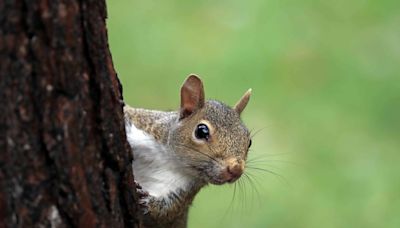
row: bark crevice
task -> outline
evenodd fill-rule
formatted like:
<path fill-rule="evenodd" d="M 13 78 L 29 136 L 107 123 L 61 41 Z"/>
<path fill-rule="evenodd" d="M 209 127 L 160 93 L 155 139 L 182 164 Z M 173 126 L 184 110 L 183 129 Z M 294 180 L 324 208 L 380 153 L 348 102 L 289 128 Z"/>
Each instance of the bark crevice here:
<path fill-rule="evenodd" d="M 0 100 L 2 107 L 0 114 L 0 227 L 35 227 L 39 226 L 52 227 L 133 227 L 138 225 L 136 198 L 131 166 L 132 156 L 129 145 L 126 139 L 123 118 L 121 86 L 114 69 L 107 39 L 105 2 L 101 0 L 73 1 L 24 0 L 0 1 Z"/>

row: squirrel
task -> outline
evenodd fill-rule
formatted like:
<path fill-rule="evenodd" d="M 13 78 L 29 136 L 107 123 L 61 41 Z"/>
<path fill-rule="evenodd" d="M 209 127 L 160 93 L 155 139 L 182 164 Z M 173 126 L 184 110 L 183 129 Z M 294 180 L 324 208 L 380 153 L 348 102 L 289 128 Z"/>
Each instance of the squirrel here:
<path fill-rule="evenodd" d="M 132 148 L 134 160 L 132 164 L 135 181 L 138 185 L 140 197 L 139 203 L 143 206 L 143 227 L 167 227 L 182 228 L 187 226 L 187 219 L 189 207 L 195 196 L 201 188 L 209 183 L 219 185 L 226 183 L 232 183 L 238 179 L 244 171 L 248 151 L 251 144 L 250 133 L 239 117 L 250 99 L 251 88 L 245 93 L 233 108 L 215 100 L 205 100 L 203 84 L 199 77 L 193 74 L 187 77 L 180 90 L 181 102 L 179 111 L 168 112 L 135 108 L 125 105 L 124 110 L 125 125 L 128 142 Z"/>

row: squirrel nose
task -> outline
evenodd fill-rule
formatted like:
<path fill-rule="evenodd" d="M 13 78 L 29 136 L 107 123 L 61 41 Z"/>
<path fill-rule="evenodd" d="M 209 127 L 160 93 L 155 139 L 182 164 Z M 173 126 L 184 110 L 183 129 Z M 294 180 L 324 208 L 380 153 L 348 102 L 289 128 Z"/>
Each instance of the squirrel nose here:
<path fill-rule="evenodd" d="M 235 161 L 233 162 L 229 162 L 227 166 L 222 175 L 223 180 L 230 183 L 238 179 L 242 174 L 244 169 L 244 165 L 243 162 L 238 162 L 235 158 Z"/>
<path fill-rule="evenodd" d="M 232 178 L 236 180 L 238 178 L 241 176 L 243 171 L 241 166 L 237 163 L 236 164 L 232 166 L 228 166 L 227 168 L 227 172 L 231 175 Z"/>

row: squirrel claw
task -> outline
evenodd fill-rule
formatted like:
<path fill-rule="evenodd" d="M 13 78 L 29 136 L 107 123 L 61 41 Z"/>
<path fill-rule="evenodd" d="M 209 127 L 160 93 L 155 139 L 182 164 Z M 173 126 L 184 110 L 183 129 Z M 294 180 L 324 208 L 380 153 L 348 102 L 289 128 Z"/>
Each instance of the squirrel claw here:
<path fill-rule="evenodd" d="M 142 196 L 139 197 L 139 203 L 138 201 L 139 208 L 143 214 L 144 215 L 148 214 L 149 212 L 148 198 L 148 194 L 149 193 L 145 192 L 147 195 L 146 197 Z"/>
<path fill-rule="evenodd" d="M 134 183 L 137 189 L 142 189 L 142 186 L 135 180 L 134 179 Z"/>
<path fill-rule="evenodd" d="M 142 186 L 136 181 L 135 182 L 136 188 L 136 192 L 139 198 L 139 200 L 138 204 L 140 209 L 144 215 L 148 214 L 149 212 L 148 202 L 149 200 L 150 195 L 149 194 L 147 191 L 143 190 Z"/>
<path fill-rule="evenodd" d="M 135 180 L 136 190 L 136 191 L 140 199 L 143 199 L 149 196 L 149 193 L 147 191 L 143 190 L 142 186 L 137 182 Z"/>

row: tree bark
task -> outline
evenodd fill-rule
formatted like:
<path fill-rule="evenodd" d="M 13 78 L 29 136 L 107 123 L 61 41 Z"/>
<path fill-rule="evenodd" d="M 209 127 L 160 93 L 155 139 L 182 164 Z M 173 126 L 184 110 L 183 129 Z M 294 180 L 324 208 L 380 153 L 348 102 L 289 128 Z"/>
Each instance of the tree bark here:
<path fill-rule="evenodd" d="M 122 94 L 108 46 L 106 26 L 106 8 L 104 0 L 0 0 L 0 175 L 0 227 L 133 227 L 138 225 L 135 188 L 131 166 L 132 154 L 126 139 L 124 126 Z"/>

